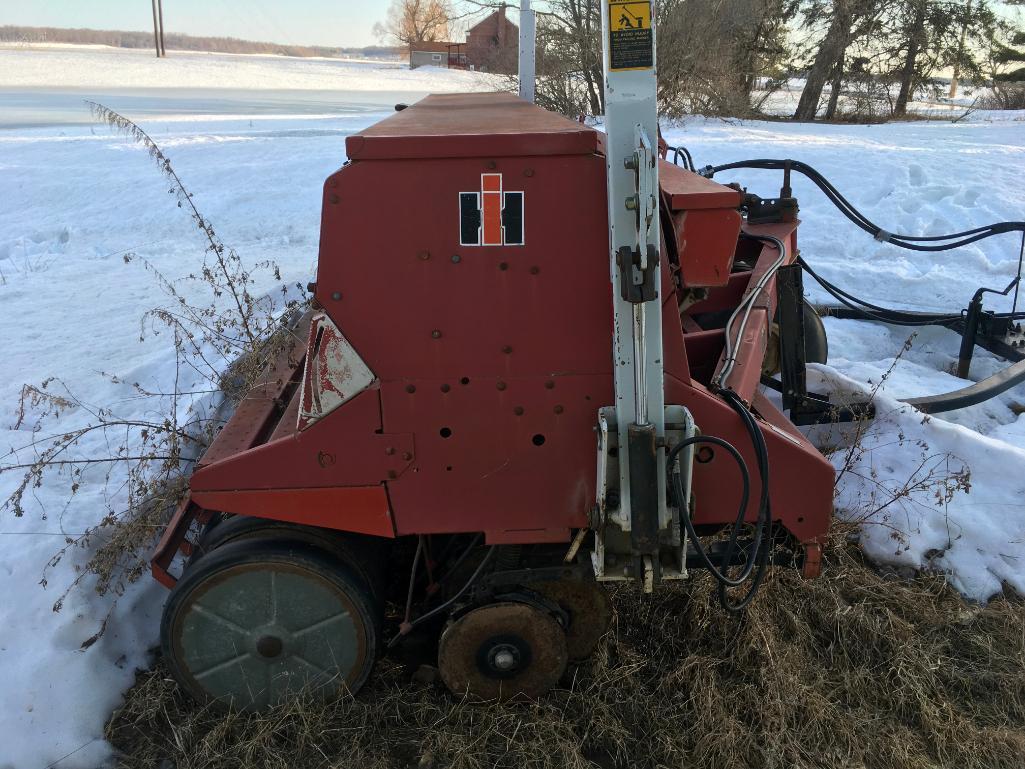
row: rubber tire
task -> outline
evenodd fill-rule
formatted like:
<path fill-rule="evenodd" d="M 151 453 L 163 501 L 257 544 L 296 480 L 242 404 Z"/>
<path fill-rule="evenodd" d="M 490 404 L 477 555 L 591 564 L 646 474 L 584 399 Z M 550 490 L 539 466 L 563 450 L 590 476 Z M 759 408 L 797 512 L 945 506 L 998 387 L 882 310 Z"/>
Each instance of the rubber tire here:
<path fill-rule="evenodd" d="M 274 541 L 302 543 L 320 549 L 336 558 L 350 569 L 368 585 L 375 597 L 383 605 L 388 560 L 382 551 L 390 543 L 380 538 L 337 531 L 283 521 L 240 515 L 232 515 L 221 520 L 202 534 L 188 562 L 188 568 L 208 554 L 229 543 L 259 538 Z"/>
<path fill-rule="evenodd" d="M 828 341 L 823 320 L 813 305 L 804 299 L 803 328 L 805 343 L 805 354 L 806 362 L 821 364 L 826 364 L 828 357 Z"/>
<path fill-rule="evenodd" d="M 322 550 L 302 543 L 270 542 L 259 539 L 231 542 L 206 555 L 184 574 L 171 591 L 163 610 L 160 627 L 161 651 L 170 673 L 183 690 L 199 702 L 222 708 L 233 706 L 238 710 L 260 710 L 249 703 L 236 704 L 215 696 L 200 685 L 185 668 L 179 656 L 174 634 L 180 612 L 185 608 L 194 592 L 210 580 L 218 578 L 239 565 L 258 563 L 278 563 L 311 571 L 343 592 L 355 613 L 361 632 L 364 655 L 348 676 L 344 686 L 339 685 L 335 693 L 339 696 L 345 691 L 355 694 L 365 683 L 373 668 L 380 647 L 381 629 L 381 611 L 366 584 L 343 565 Z"/>

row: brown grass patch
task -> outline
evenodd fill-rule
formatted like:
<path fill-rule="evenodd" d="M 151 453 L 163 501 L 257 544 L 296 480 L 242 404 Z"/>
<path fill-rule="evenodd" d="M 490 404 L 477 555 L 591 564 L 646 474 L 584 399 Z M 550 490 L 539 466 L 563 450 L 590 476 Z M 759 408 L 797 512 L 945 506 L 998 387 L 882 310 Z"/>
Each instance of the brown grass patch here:
<path fill-rule="evenodd" d="M 561 687 L 538 702 L 500 706 L 466 704 L 437 688 L 415 683 L 401 667 L 384 660 L 363 692 L 325 707 L 299 702 L 262 716 L 217 713 L 198 707 L 181 695 L 160 666 L 142 675 L 108 726 L 107 737 L 121 752 L 125 767 L 364 769 L 410 767 L 575 769 L 585 767 L 803 767 L 828 768 L 1021 767 L 1025 753 L 1025 607 L 1018 599 L 998 598 L 985 607 L 966 604 L 939 576 L 926 576 L 907 581 L 883 576 L 864 563 L 856 546 L 845 542 L 830 549 L 823 577 L 806 582 L 790 571 L 776 570 L 742 621 L 720 612 L 707 576 L 644 597 L 630 589 L 615 591 L 615 625 L 592 660 L 568 672 Z"/>

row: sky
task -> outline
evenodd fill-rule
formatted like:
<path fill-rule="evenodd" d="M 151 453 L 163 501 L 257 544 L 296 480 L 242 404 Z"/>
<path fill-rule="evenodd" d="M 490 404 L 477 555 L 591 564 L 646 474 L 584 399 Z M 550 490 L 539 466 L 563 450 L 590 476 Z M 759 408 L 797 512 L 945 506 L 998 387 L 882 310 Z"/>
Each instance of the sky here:
<path fill-rule="evenodd" d="M 165 33 L 183 33 L 195 35 L 220 36 L 297 45 L 317 45 L 347 47 L 360 47 L 379 43 L 372 31 L 373 23 L 384 20 L 390 0 L 163 0 Z M 128 30 L 152 30 L 151 0 L 0 0 L 0 25 L 38 26 Z"/>

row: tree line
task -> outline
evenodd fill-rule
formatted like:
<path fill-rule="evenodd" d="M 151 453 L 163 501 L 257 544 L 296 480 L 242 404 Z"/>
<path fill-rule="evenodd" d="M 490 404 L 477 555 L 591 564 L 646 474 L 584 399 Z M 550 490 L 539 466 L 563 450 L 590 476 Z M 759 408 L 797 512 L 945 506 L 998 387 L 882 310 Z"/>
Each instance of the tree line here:
<path fill-rule="evenodd" d="M 227 37 L 208 37 L 169 33 L 165 35 L 165 45 L 172 50 L 245 54 L 268 54 L 301 57 L 332 57 L 357 54 L 372 57 L 395 57 L 401 54 L 401 49 L 389 46 L 371 46 L 363 48 L 349 48 L 318 46 L 305 46 L 253 41 Z M 104 45 L 113 47 L 133 49 L 153 49 L 153 31 L 128 31 L 15 26 L 0 26 L 0 43 L 50 43 Z"/>
<path fill-rule="evenodd" d="M 981 107 L 1025 108 L 1025 30 L 1020 19 L 1025 0 L 654 0 L 658 31 L 659 96 L 662 110 L 668 115 L 694 113 L 740 117 L 765 112 L 781 89 L 800 88 L 800 97 L 792 115 L 796 119 L 874 119 L 907 116 L 910 104 L 928 88 L 938 96 L 955 97 L 965 85 L 988 85 Z M 534 0 L 537 16 L 537 102 L 568 115 L 603 113 L 600 19 L 601 0 Z M 508 0 L 393 0 L 385 23 L 377 29 L 382 37 L 407 45 L 414 42 L 449 39 L 452 29 L 503 6 L 514 10 L 519 4 Z"/>

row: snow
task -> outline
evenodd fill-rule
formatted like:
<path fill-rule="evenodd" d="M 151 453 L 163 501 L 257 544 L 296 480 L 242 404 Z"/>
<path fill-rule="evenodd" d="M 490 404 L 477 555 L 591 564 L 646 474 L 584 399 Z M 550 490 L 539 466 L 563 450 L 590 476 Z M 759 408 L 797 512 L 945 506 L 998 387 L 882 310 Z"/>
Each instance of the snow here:
<path fill-rule="evenodd" d="M 57 84 L 64 88 L 94 88 L 101 85 L 105 88 L 235 88 L 265 90 L 386 91 L 420 92 L 494 90 L 497 78 L 483 73 L 427 67 L 410 70 L 406 63 L 312 57 L 308 58 L 192 52 L 172 52 L 160 60 L 149 50 L 99 47 L 82 50 L 77 46 L 43 48 L 9 45 L 0 47 L 0 87 L 50 88 Z"/>
<path fill-rule="evenodd" d="M 21 385 L 56 377 L 86 404 L 110 407 L 126 418 L 157 419 L 170 407 L 165 400 L 140 398 L 131 383 L 166 393 L 177 375 L 167 334 L 139 339 L 141 316 L 167 301 L 141 257 L 172 279 L 195 271 L 203 256 L 203 238 L 167 194 L 167 185 L 142 148 L 90 123 L 81 98 L 96 98 L 137 118 L 169 155 L 200 209 L 249 265 L 274 258 L 286 283 L 306 283 L 316 266 L 322 180 L 344 161 L 344 137 L 384 116 L 382 91 L 416 94 L 481 87 L 476 75 L 371 64 L 203 54 L 176 55 L 160 62 L 140 51 L 0 50 L 0 101 L 31 93 L 17 121 L 0 116 L 0 384 L 0 454 L 92 420 L 84 407 L 70 409 L 56 419 L 31 408 L 16 430 Z M 963 387 L 952 374 L 959 338 L 939 328 L 923 329 L 906 352 L 907 329 L 829 319 L 830 361 L 810 374 L 811 389 L 855 393 L 876 387 L 893 366 L 876 395 L 880 418 L 867 427 L 849 464 L 850 429 L 816 429 L 811 435 L 843 471 L 836 501 L 843 516 L 861 523 L 863 546 L 874 559 L 899 567 L 936 568 L 971 599 L 984 600 L 1006 584 L 1025 593 L 1025 417 L 1025 388 L 1014 388 L 990 403 L 927 419 L 894 399 Z M 88 471 L 69 505 L 71 478 L 53 477 L 27 495 L 25 517 L 0 512 L 0 719 L 0 769 L 95 768 L 110 754 L 102 726 L 154 646 L 164 590 L 144 576 L 116 601 L 94 594 L 89 580 L 69 593 L 58 613 L 53 608 L 88 555 L 75 547 L 52 568 L 46 564 L 66 542 L 124 503 L 123 493 L 97 469 Z M 977 113 L 965 121 L 856 126 L 693 120 L 665 128 L 669 143 L 687 145 L 699 165 L 756 157 L 798 157 L 821 170 L 866 214 L 888 229 L 936 233 L 1020 217 L 1025 207 L 1025 125 L 1020 114 Z M 823 275 L 880 304 L 909 309 L 960 310 L 978 285 L 1004 287 L 1017 267 L 1017 240 L 1005 236 L 942 255 L 914 254 L 877 243 L 846 221 L 802 178 L 793 183 L 802 206 L 801 252 Z M 778 173 L 736 172 L 720 175 L 770 197 L 780 185 Z M 979 350 L 971 370 L 974 380 L 998 371 L 1002 362 Z M 103 455 L 110 449 L 95 436 L 77 447 L 81 457 Z M 965 466 L 971 469 L 971 489 L 943 493 Z M 17 473 L 0 473 L 0 499 L 13 491 Z M 199 393 L 179 408 L 207 408 L 213 396 Z M 272 292 L 279 283 L 261 272 L 256 292 Z M 828 299 L 809 279 L 806 288 L 817 303 Z M 104 635 L 82 649 L 109 615 Z M 203 300 L 193 285 L 180 283 L 191 299 Z M 182 378 L 183 390 L 203 383 Z"/>

